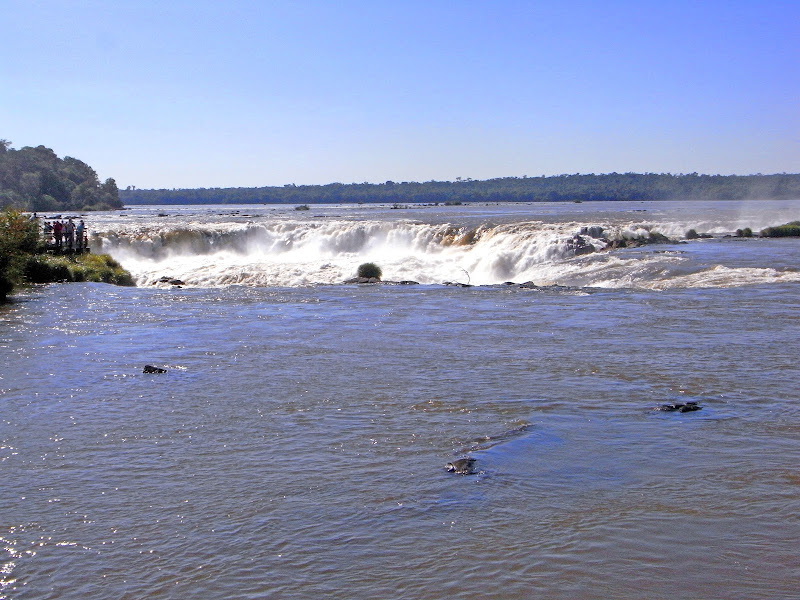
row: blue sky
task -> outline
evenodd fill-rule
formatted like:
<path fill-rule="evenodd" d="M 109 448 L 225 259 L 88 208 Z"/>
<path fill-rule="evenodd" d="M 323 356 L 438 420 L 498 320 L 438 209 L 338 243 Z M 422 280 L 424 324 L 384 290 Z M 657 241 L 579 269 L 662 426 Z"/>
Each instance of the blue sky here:
<path fill-rule="evenodd" d="M 91 164 L 102 178 L 114 177 L 120 187 L 223 187 L 344 182 L 420 181 L 570 173 L 653 172 L 733 174 L 800 172 L 800 1 L 549 2 L 500 0 L 172 1 L 0 0 L 4 37 L 0 71 L 0 135 L 17 147 L 42 144 Z"/>

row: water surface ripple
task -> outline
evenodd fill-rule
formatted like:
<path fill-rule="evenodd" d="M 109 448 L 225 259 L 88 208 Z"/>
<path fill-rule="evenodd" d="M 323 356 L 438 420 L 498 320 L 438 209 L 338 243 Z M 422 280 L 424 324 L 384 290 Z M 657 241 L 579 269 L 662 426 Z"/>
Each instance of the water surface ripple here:
<path fill-rule="evenodd" d="M 89 283 L 34 287 L 0 310 L 0 599 L 278 598 L 619 598 L 797 598 L 800 581 L 797 541 L 800 537 L 800 413 L 797 390 L 800 290 L 795 283 L 657 290 L 625 289 L 527 290 L 506 286 L 468 288 L 328 285 L 290 288 L 121 288 Z M 445 463 L 468 453 L 477 459 L 475 475 L 449 475 Z M 690 413 L 653 411 L 661 403 L 699 401 L 703 410 Z M 143 375 L 144 364 L 166 366 L 166 375 Z"/>

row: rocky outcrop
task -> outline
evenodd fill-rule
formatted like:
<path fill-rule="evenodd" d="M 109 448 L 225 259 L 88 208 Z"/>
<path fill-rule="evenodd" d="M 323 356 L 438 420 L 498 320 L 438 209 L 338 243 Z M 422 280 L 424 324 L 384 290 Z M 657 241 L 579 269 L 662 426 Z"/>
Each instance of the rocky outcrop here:
<path fill-rule="evenodd" d="M 145 365 L 144 370 L 143 368 L 143 373 L 148 374 L 157 374 L 166 373 L 167 369 L 162 368 L 153 366 L 151 365 Z"/>
<path fill-rule="evenodd" d="M 585 237 L 577 233 L 567 244 L 568 248 L 573 252 L 575 256 L 579 256 L 595 252 L 596 250 L 595 246 Z"/>

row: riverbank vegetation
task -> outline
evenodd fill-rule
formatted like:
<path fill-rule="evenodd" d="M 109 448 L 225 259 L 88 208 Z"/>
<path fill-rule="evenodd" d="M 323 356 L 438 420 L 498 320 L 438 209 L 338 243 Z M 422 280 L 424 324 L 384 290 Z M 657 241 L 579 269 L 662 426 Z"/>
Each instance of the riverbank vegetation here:
<path fill-rule="evenodd" d="M 401 182 L 306 185 L 289 184 L 282 187 L 235 188 L 164 189 L 155 190 L 129 189 L 120 191 L 120 198 L 125 205 L 278 203 L 303 205 L 325 203 L 433 203 L 456 205 L 466 202 L 507 202 L 701 200 L 800 199 L 800 174 L 750 175 L 745 176 L 729 175 L 611 173 L 607 174 L 584 174 L 532 177 L 510 177 L 478 181 L 460 178 L 455 181 Z"/>
<path fill-rule="evenodd" d="M 770 227 L 761 230 L 760 235 L 764 237 L 796 237 L 800 236 L 800 221 L 794 221 L 783 225 Z"/>
<path fill-rule="evenodd" d="M 47 253 L 46 247 L 40 236 L 38 221 L 11 209 L 0 212 L 0 301 L 4 301 L 16 287 L 34 283 L 89 281 L 110 283 L 118 285 L 134 286 L 135 282 L 130 274 L 108 255 L 96 255 L 87 253 L 55 256 Z"/>
<path fill-rule="evenodd" d="M 87 164 L 73 157 L 59 158 L 53 150 L 42 145 L 35 147 L 24 147 L 17 150 L 10 147 L 10 142 L 0 139 L 0 207 L 12 207 L 19 210 L 61 212 L 73 210 L 106 210 L 122 208 L 116 181 L 110 178 L 101 183 L 96 172 Z"/>

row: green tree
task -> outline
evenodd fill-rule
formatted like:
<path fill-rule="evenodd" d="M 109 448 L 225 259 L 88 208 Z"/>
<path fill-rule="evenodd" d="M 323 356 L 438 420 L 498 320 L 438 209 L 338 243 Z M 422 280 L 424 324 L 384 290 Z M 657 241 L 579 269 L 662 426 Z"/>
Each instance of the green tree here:
<path fill-rule="evenodd" d="M 119 203 L 119 191 L 116 182 L 113 178 L 108 178 L 100 187 L 100 194 L 102 202 L 111 206 Z"/>
<path fill-rule="evenodd" d="M 20 280 L 22 267 L 21 262 L 25 255 L 36 251 L 40 242 L 38 222 L 23 215 L 17 211 L 8 209 L 0 213 L 0 300 L 4 300 L 14 287 L 14 283 Z"/>

